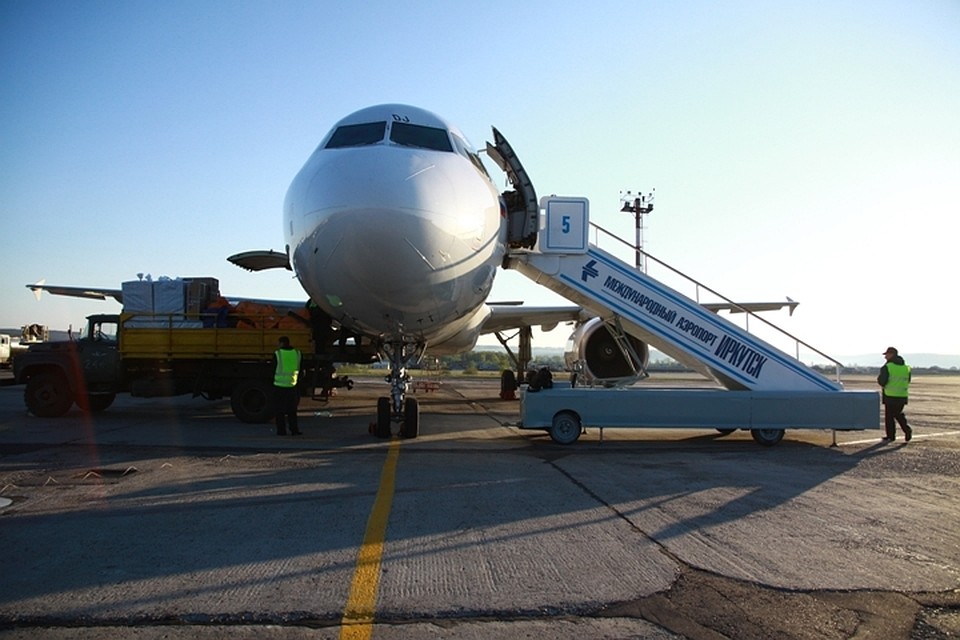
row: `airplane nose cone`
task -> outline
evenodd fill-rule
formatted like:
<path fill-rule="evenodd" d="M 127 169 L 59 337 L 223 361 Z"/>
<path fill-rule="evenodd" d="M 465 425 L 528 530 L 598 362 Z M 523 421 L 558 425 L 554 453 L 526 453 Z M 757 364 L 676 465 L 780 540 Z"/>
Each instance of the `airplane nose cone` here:
<path fill-rule="evenodd" d="M 350 272 L 367 273 L 373 265 L 381 271 L 380 280 L 386 286 L 397 286 L 394 281 L 405 275 L 427 276 L 430 272 L 441 268 L 449 258 L 450 244 L 456 231 L 446 225 L 456 219 L 452 214 L 458 210 L 457 195 L 452 182 L 441 166 L 427 155 L 395 154 L 397 158 L 373 159 L 367 149 L 362 162 L 345 162 L 331 165 L 319 171 L 310 185 L 310 201 L 324 205 L 308 215 L 317 222 L 312 238 L 314 261 Z M 404 264 L 410 273 L 398 274 L 387 269 L 389 264 Z M 392 149 L 375 149 L 377 155 L 387 155 Z"/>
<path fill-rule="evenodd" d="M 304 210 L 303 220 L 310 231 L 293 253 L 298 277 L 313 299 L 334 317 L 363 318 L 368 329 L 384 331 L 403 325 L 406 330 L 413 324 L 426 327 L 449 314 L 460 289 L 471 284 L 458 281 L 458 276 L 476 253 L 469 238 L 481 236 L 486 212 L 470 195 L 458 192 L 456 173 L 459 157 L 398 150 L 387 147 L 344 150 L 335 154 L 313 174 L 299 204 Z M 495 199 L 487 195 L 489 206 L 497 206 Z"/>

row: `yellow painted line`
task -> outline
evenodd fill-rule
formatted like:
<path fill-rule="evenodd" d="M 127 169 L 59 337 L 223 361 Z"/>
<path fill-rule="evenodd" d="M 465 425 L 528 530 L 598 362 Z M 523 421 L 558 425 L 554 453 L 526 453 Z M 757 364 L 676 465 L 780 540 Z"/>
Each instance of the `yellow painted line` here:
<path fill-rule="evenodd" d="M 349 594 L 341 623 L 340 640 L 368 640 L 372 637 L 374 617 L 379 585 L 381 562 L 386 531 L 394 491 L 396 470 L 400 447 L 400 438 L 395 438 L 391 442 L 381 475 L 380 484 L 368 522 L 363 542 L 360 548 Z"/>

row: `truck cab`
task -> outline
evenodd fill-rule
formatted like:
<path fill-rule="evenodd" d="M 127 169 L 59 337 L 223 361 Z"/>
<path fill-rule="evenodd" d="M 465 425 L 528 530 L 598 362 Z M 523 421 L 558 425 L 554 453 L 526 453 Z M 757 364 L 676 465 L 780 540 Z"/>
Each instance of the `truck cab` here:
<path fill-rule="evenodd" d="M 30 412 L 39 417 L 53 417 L 64 415 L 76 401 L 82 408 L 96 411 L 103 410 L 109 406 L 122 386 L 119 349 L 119 315 L 89 315 L 85 334 L 81 338 L 32 344 L 28 351 L 19 355 L 14 364 L 14 376 L 17 383 L 25 384 L 25 402 Z"/>
<path fill-rule="evenodd" d="M 86 334 L 75 342 L 77 357 L 85 382 L 87 394 L 114 393 L 120 390 L 121 385 L 119 344 L 120 338 L 119 327 L 120 319 L 118 315 L 89 315 Z"/>

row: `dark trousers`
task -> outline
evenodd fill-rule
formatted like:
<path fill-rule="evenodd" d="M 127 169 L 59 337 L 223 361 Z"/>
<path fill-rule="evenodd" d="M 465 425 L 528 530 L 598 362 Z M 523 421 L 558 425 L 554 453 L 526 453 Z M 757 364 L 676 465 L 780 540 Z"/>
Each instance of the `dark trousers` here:
<path fill-rule="evenodd" d="M 896 424 L 899 424 L 905 435 L 912 435 L 912 430 L 908 424 L 904 411 L 907 402 L 906 398 L 885 397 L 884 400 L 886 437 L 890 439 L 894 439 L 896 435 Z"/>
<path fill-rule="evenodd" d="M 298 390 L 294 387 L 288 388 L 274 386 L 274 392 L 275 410 L 277 435 L 286 435 L 287 422 L 292 434 L 299 434 L 297 419 L 297 410 L 299 402 L 299 395 Z"/>

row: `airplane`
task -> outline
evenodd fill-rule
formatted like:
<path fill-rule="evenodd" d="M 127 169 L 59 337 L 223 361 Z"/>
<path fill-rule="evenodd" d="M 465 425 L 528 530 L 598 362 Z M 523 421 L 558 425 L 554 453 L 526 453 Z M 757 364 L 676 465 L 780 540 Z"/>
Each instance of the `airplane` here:
<path fill-rule="evenodd" d="M 428 110 L 401 104 L 384 104 L 361 109 L 336 122 L 297 175 L 286 193 L 283 217 L 284 251 L 251 251 L 229 257 L 229 261 L 248 269 L 286 268 L 292 270 L 313 303 L 334 322 L 354 333 L 374 337 L 389 365 L 390 396 L 378 399 L 375 434 L 389 436 L 391 422 L 401 423 L 401 436 L 416 437 L 419 421 L 417 399 L 405 396 L 410 381 L 406 369 L 421 359 L 428 348 L 435 355 L 471 350 L 482 332 L 523 322 L 550 323 L 580 319 L 579 307 L 530 310 L 511 306 L 486 304 L 497 272 L 509 246 L 534 246 L 538 211 L 536 196 L 523 171 L 505 140 L 494 130 L 499 145 L 487 149 L 516 185 L 527 187 L 525 194 L 499 192 L 476 151 L 457 127 Z M 529 229 L 520 238 L 509 238 L 510 202 L 523 215 Z"/>
<path fill-rule="evenodd" d="M 389 366 L 390 396 L 379 397 L 374 432 L 378 437 L 391 437 L 391 423 L 400 423 L 400 436 L 414 438 L 419 433 L 419 408 L 416 398 L 407 396 L 410 380 L 407 370 L 430 351 L 434 356 L 471 350 L 482 333 L 498 333 L 511 328 L 521 329 L 521 351 L 533 325 L 548 327 L 563 322 L 577 323 L 576 342 L 599 341 L 593 348 L 582 350 L 593 362 L 595 378 L 623 370 L 616 361 L 627 357 L 602 325 L 578 307 L 529 307 L 488 302 L 495 276 L 510 249 L 534 248 L 539 224 L 539 204 L 532 183 L 506 139 L 493 127 L 494 143 L 487 143 L 486 154 L 505 172 L 513 189 L 500 192 L 475 150 L 456 126 L 428 110 L 404 104 L 382 104 L 358 110 L 336 122 L 294 178 L 284 199 L 282 225 L 285 250 L 257 250 L 234 254 L 227 260 L 250 271 L 280 268 L 293 271 L 312 304 L 329 325 L 371 340 Z M 28 286 L 31 290 L 86 297 L 118 297 L 115 289 L 49 286 L 42 282 Z M 645 366 L 648 350 L 641 340 L 631 339 Z M 793 300 L 786 303 L 755 303 L 763 309 L 797 306 Z M 734 310 L 729 304 L 717 303 L 714 310 Z M 752 305 L 732 305 L 749 311 Z"/>

